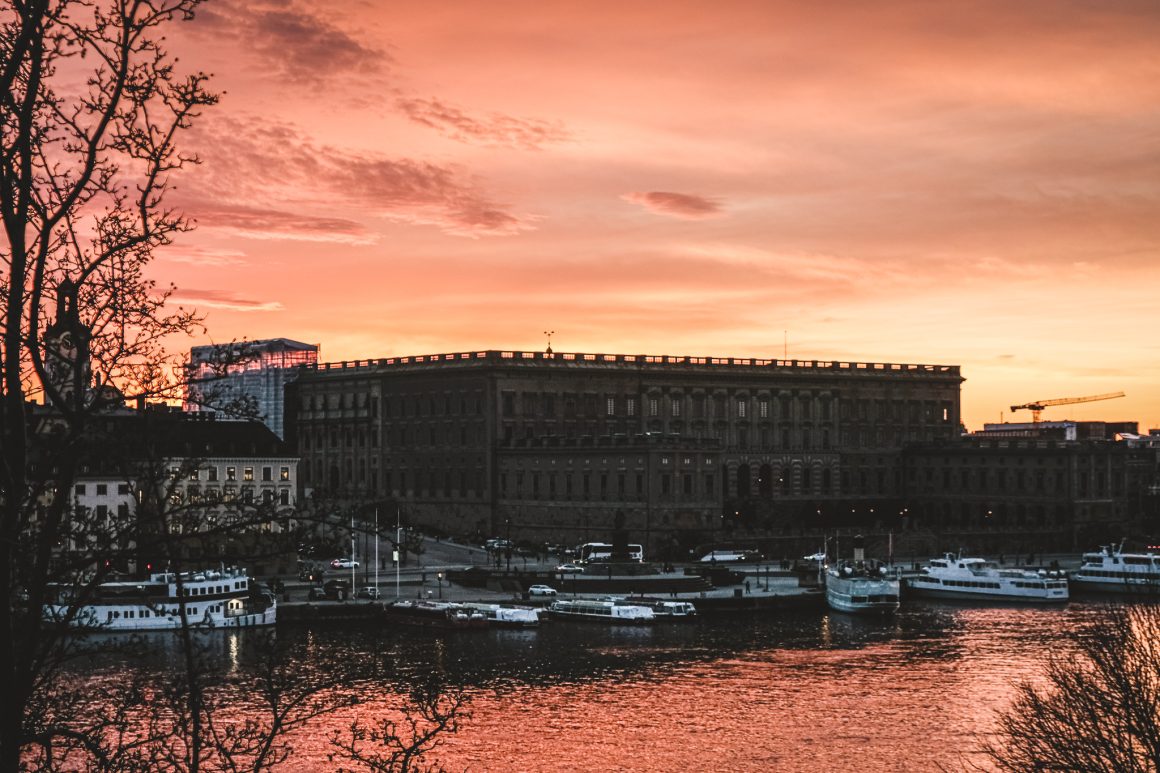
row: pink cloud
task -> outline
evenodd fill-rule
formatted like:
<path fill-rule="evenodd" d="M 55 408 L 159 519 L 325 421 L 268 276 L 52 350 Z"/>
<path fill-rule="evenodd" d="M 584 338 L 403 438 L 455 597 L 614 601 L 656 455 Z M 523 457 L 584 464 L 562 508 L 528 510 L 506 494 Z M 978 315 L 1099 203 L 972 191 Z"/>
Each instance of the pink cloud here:
<path fill-rule="evenodd" d="M 187 213 L 201 226 L 230 230 L 245 237 L 267 239 L 274 238 L 304 241 L 333 242 L 352 244 L 367 244 L 375 239 L 361 223 L 344 218 L 315 216 L 269 208 L 261 208 L 196 198 L 188 198 L 182 202 Z"/>
<path fill-rule="evenodd" d="M 444 103 L 436 99 L 400 97 L 395 102 L 397 108 L 414 122 L 437 130 L 449 137 L 461 142 L 514 147 L 526 149 L 538 150 L 546 144 L 567 141 L 571 137 L 560 123 L 550 123 L 542 120 L 520 118 L 493 112 L 485 117 L 476 117 L 469 115 L 459 108 Z"/>
<path fill-rule="evenodd" d="M 620 197 L 627 201 L 638 204 L 655 213 L 685 219 L 701 219 L 720 216 L 725 213 L 717 202 L 698 196 L 673 192 L 653 191 L 651 192 L 630 192 Z"/>
<path fill-rule="evenodd" d="M 312 141 L 287 124 L 272 124 L 256 117 L 210 119 L 199 131 L 197 145 L 206 164 L 191 173 L 188 197 L 202 204 L 189 213 L 200 218 L 205 226 L 229 228 L 264 238 L 291 238 L 366 243 L 370 237 L 365 227 L 344 215 L 351 210 L 399 221 L 434 225 L 451 234 L 472 236 L 513 234 L 532 228 L 534 217 L 513 213 L 486 193 L 459 166 L 412 159 L 353 152 Z M 323 216 L 328 209 L 342 214 Z M 307 207 L 311 215 L 296 214 Z"/>
<path fill-rule="evenodd" d="M 174 292 L 173 299 L 177 301 L 190 301 L 201 307 L 219 308 L 237 312 L 272 311 L 279 311 L 283 309 L 283 305 L 277 301 L 262 301 L 238 297 L 232 294 L 214 290 L 185 289 L 179 288 Z"/>
<path fill-rule="evenodd" d="M 233 1 L 223 0 L 198 9 L 195 31 L 233 40 L 244 47 L 248 56 L 259 61 L 267 74 L 299 84 L 317 85 L 331 77 L 357 72 L 372 72 L 384 69 L 393 61 L 382 49 L 364 43 L 335 24 L 332 6 L 316 12 L 297 3 L 274 0 Z"/>

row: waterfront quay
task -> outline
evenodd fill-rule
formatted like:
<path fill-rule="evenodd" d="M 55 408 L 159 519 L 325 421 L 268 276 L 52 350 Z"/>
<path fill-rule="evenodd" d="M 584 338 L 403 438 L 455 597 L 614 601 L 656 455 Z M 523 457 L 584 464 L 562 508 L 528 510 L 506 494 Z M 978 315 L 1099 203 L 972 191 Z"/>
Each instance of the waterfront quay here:
<path fill-rule="evenodd" d="M 292 577 L 276 578 L 280 587 L 279 620 L 294 623 L 339 619 L 371 619 L 377 616 L 382 604 L 397 600 L 425 600 L 463 603 L 516 604 L 537 607 L 547 606 L 554 598 L 649 597 L 693 602 L 701 615 L 732 613 L 769 613 L 825 606 L 817 563 L 804 560 L 761 560 L 709 566 L 700 562 L 680 563 L 667 572 L 624 574 L 604 573 L 594 566 L 589 573 L 558 570 L 558 561 L 520 556 L 511 560 L 511 568 L 495 568 L 489 554 L 479 547 L 428 539 L 422 566 L 378 571 L 361 565 L 356 571 L 336 570 L 326 575 L 327 580 L 342 580 L 343 591 L 334 598 L 310 600 L 310 591 L 320 585 Z M 988 557 L 1007 566 L 1068 571 L 1079 567 L 1079 554 L 1005 554 Z M 901 577 L 914 576 L 931 556 L 896 557 L 893 565 Z M 556 591 L 556 596 L 532 596 L 527 591 L 533 585 L 546 585 Z M 356 597 L 360 589 L 376 588 L 377 599 Z"/>

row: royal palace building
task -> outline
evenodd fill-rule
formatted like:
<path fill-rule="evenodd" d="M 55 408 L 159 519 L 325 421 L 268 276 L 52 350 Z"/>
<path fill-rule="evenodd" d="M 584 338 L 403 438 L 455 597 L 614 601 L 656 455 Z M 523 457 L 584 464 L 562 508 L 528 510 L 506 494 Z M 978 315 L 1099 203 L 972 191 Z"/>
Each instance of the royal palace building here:
<path fill-rule="evenodd" d="M 287 441 L 297 448 L 304 492 L 397 506 L 411 522 L 450 531 L 568 542 L 605 536 L 620 513 L 636 537 L 650 544 L 682 532 L 711 533 L 736 527 L 789 530 L 874 522 L 898 515 L 905 485 L 901 450 L 909 445 L 950 443 L 960 437 L 960 374 L 958 366 L 762 359 L 506 351 L 480 351 L 305 366 L 286 392 Z"/>

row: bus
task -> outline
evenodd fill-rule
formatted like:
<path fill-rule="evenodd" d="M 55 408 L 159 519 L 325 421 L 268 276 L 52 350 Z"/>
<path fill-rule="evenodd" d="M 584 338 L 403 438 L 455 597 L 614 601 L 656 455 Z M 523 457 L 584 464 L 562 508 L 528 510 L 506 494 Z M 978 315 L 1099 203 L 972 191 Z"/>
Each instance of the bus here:
<path fill-rule="evenodd" d="M 584 543 L 577 548 L 577 557 L 580 562 L 586 563 L 608 561 L 612 558 L 613 545 L 606 543 Z M 643 547 L 639 544 L 628 544 L 627 549 L 630 560 L 637 562 L 643 562 Z"/>

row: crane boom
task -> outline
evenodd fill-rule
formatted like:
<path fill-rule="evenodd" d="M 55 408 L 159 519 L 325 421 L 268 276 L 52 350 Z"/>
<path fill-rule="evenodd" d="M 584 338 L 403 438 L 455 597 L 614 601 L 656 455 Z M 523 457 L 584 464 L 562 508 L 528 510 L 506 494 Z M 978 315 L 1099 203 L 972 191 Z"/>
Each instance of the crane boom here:
<path fill-rule="evenodd" d="M 1039 423 L 1041 412 L 1047 407 L 1051 406 L 1081 403 L 1125 397 L 1125 393 L 1121 391 L 1112 393 L 1080 397 L 1047 399 L 1020 405 L 1013 405 L 1009 408 L 1013 412 L 1019 410 L 1032 410 L 1033 423 Z"/>

